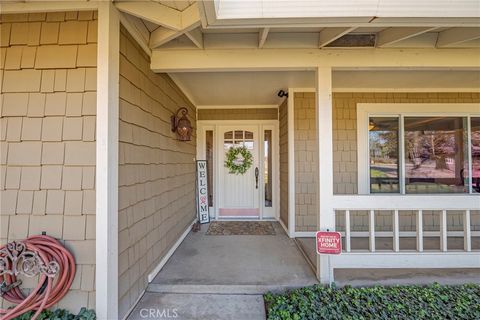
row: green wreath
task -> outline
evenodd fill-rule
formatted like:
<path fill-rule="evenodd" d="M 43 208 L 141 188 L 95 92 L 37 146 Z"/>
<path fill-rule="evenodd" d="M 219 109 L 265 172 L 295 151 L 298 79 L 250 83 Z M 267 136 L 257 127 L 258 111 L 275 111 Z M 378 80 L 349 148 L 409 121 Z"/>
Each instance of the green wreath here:
<path fill-rule="evenodd" d="M 248 169 L 252 166 L 253 161 L 253 157 L 251 152 L 244 146 L 238 147 L 232 147 L 226 152 L 225 157 L 226 158 L 225 163 L 225 167 L 229 169 L 229 173 L 234 174 L 245 174 Z"/>

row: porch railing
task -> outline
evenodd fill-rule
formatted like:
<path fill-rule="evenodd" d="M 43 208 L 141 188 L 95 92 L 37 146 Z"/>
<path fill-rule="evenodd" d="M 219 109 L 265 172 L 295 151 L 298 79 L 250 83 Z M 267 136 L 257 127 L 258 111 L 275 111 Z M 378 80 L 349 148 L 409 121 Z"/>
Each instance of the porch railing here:
<path fill-rule="evenodd" d="M 472 229 L 472 216 L 480 214 L 480 197 L 476 195 L 382 195 L 355 195 L 351 196 L 333 196 L 334 213 L 336 217 L 341 217 L 344 222 L 341 232 L 344 243 L 344 249 L 341 255 L 329 257 L 332 268 L 480 268 L 480 252 L 478 246 L 479 239 L 475 241 L 476 247 L 472 248 L 472 239 L 480 236 L 478 225 L 480 222 L 476 222 L 476 229 Z M 376 215 L 380 212 L 391 212 L 391 221 L 388 226 L 390 231 L 376 231 Z M 400 214 L 407 211 L 415 215 L 415 225 L 413 230 L 400 230 Z M 438 230 L 424 230 L 424 217 L 427 211 L 431 218 L 432 211 L 439 215 L 439 225 L 435 224 Z M 362 211 L 364 218 L 366 215 L 366 227 L 359 231 L 352 230 L 352 216 Z M 462 226 L 449 231 L 447 215 L 452 212 L 462 215 Z M 363 250 L 356 250 L 352 248 L 352 238 L 368 238 L 368 247 Z M 438 237 L 440 242 L 437 251 L 424 248 L 424 238 Z M 391 238 L 392 246 L 391 250 L 379 250 L 376 246 L 376 241 L 382 238 Z M 401 238 L 415 238 L 415 248 L 405 250 L 401 248 Z M 463 238 L 463 248 L 449 249 L 449 238 Z"/>

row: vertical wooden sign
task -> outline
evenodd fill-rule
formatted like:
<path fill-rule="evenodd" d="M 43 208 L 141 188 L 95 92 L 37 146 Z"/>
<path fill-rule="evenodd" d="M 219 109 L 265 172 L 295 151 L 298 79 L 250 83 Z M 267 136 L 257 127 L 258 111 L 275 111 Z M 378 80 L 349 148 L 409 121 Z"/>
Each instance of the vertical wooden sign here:
<path fill-rule="evenodd" d="M 197 211 L 198 219 L 201 224 L 208 223 L 210 222 L 209 214 L 208 193 L 208 185 L 207 164 L 207 160 L 196 160 L 197 180 L 197 194 L 196 198 L 197 204 Z"/>

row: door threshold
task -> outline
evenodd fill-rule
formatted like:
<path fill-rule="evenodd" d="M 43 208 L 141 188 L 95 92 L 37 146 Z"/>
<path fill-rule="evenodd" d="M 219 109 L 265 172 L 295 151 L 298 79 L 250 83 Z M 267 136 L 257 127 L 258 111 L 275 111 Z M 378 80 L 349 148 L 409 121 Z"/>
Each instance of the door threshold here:
<path fill-rule="evenodd" d="M 211 217 L 211 221 L 267 221 L 274 222 L 278 220 L 275 218 L 269 218 L 251 217 L 221 217 L 223 218 L 213 219 Z"/>

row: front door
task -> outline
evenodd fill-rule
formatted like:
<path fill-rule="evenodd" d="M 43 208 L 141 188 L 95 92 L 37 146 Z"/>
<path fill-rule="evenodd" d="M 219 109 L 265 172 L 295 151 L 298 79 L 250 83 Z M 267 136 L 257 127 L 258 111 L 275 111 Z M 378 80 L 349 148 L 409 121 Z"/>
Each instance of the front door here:
<path fill-rule="evenodd" d="M 259 159 L 260 149 L 259 126 L 237 125 L 239 126 L 219 126 L 217 136 L 218 164 L 217 169 L 219 181 L 218 196 L 218 218 L 260 218 L 260 190 L 262 189 L 260 185 L 260 163 Z M 252 156 L 252 163 L 245 173 L 232 173 L 229 168 L 224 165 L 229 148 L 234 148 L 244 146 Z M 238 164 L 242 164 L 242 157 L 240 157 Z"/>

